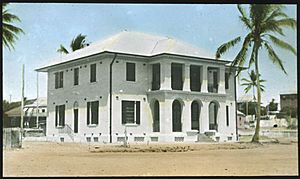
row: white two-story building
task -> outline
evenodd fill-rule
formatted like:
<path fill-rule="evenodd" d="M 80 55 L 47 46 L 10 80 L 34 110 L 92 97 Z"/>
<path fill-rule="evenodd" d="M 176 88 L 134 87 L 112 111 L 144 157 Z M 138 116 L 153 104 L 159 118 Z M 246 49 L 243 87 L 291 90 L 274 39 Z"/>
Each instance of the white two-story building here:
<path fill-rule="evenodd" d="M 37 69 L 38 72 L 48 72 L 48 105 L 47 137 L 52 140 L 63 141 L 113 143 L 125 141 L 125 128 L 129 143 L 136 142 L 195 142 L 202 139 L 198 136 L 206 135 L 216 141 L 236 141 L 236 104 L 235 71 L 229 68 L 230 61 L 217 60 L 212 58 L 208 58 L 204 51 L 173 39 L 136 32 L 121 32 L 105 40 L 93 43 L 89 46 L 71 53 L 62 57 L 53 63 Z"/>

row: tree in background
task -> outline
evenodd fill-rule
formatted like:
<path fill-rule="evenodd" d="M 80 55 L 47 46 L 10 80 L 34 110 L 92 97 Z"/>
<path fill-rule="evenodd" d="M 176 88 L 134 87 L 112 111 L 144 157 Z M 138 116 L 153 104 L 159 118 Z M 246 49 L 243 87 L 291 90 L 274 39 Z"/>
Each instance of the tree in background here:
<path fill-rule="evenodd" d="M 85 47 L 89 45 L 86 41 L 86 35 L 85 35 L 80 34 L 76 36 L 72 41 L 70 45 L 70 47 L 73 52 L 77 50 Z M 60 45 L 60 47 L 57 51 L 57 52 L 65 54 L 67 54 L 70 52 L 62 45 Z"/>
<path fill-rule="evenodd" d="M 271 99 L 273 100 L 270 102 L 268 106 L 269 106 L 268 109 L 268 111 L 277 111 L 278 109 L 278 103 L 275 103 L 275 99 Z"/>
<path fill-rule="evenodd" d="M 238 67 L 243 67 L 246 62 L 246 58 L 249 50 L 251 51 L 248 66 L 254 65 L 255 72 L 257 79 L 257 121 L 256 125 L 255 132 L 252 138 L 252 142 L 259 142 L 260 121 L 261 111 L 261 87 L 259 73 L 259 51 L 263 49 L 267 52 L 270 60 L 276 65 L 286 74 L 287 74 L 282 61 L 274 50 L 272 44 L 278 47 L 289 51 L 296 55 L 297 53 L 295 49 L 289 44 L 278 38 L 274 35 L 280 35 L 284 36 L 283 28 L 287 27 L 292 29 L 296 29 L 297 23 L 295 19 L 290 17 L 285 13 L 283 11 L 284 6 L 277 4 L 250 4 L 248 13 L 241 5 L 236 5 L 240 13 L 239 18 L 248 31 L 244 38 L 243 42 L 242 47 L 233 61 L 231 65 L 233 67 L 240 66 Z M 216 56 L 217 60 L 223 54 L 242 40 L 240 36 L 228 42 L 223 44 L 217 49 Z M 237 75 L 241 72 L 240 68 Z"/>
<path fill-rule="evenodd" d="M 244 90 L 246 94 L 247 93 L 252 89 L 253 95 L 253 100 L 256 100 L 255 93 L 255 88 L 257 88 L 257 78 L 255 73 L 254 70 L 251 70 L 251 73 L 248 73 L 249 77 L 249 79 L 244 78 L 240 79 L 245 83 L 240 84 L 243 86 L 246 86 Z M 264 90 L 265 86 L 261 84 L 260 87 L 262 92 L 264 92 Z M 266 82 L 266 80 L 262 80 L 261 78 L 260 83 Z"/>
<path fill-rule="evenodd" d="M 22 33 L 24 34 L 24 31 L 20 28 L 16 26 L 15 27 L 12 23 L 17 21 L 21 22 L 20 18 L 17 16 L 13 14 L 9 13 L 9 11 L 7 8 L 7 7 L 9 3 L 2 3 L 2 41 L 3 45 L 9 49 L 9 50 L 14 49 L 14 45 L 17 39 L 19 34 Z"/>

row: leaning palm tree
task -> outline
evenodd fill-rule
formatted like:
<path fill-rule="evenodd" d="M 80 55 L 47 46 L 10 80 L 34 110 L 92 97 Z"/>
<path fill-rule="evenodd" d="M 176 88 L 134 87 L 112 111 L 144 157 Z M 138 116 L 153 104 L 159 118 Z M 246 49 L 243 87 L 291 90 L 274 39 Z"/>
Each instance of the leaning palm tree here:
<path fill-rule="evenodd" d="M 245 86 L 245 90 L 244 88 L 245 93 L 248 93 L 252 88 L 253 96 L 253 100 L 256 100 L 255 95 L 255 88 L 257 88 L 257 78 L 255 73 L 254 70 L 251 70 L 251 72 L 247 74 L 249 75 L 249 79 L 245 78 L 240 79 L 245 83 L 240 84 L 243 86 Z M 260 89 L 263 93 L 264 91 L 265 86 L 261 84 L 264 82 L 266 82 L 266 80 L 262 80 L 261 78 L 260 83 Z"/>
<path fill-rule="evenodd" d="M 7 47 L 9 50 L 14 49 L 14 45 L 16 41 L 18 38 L 17 34 L 23 33 L 24 35 L 24 31 L 20 28 L 13 25 L 12 23 L 16 21 L 22 21 L 15 15 L 10 13 L 8 9 L 6 9 L 9 3 L 2 3 L 2 23 L 3 21 L 2 30 L 3 30 L 2 35 L 3 45 Z"/>
<path fill-rule="evenodd" d="M 250 68 L 254 63 L 257 83 L 257 122 L 254 134 L 252 138 L 252 142 L 259 142 L 260 120 L 261 110 L 260 112 L 261 96 L 261 87 L 259 74 L 259 69 L 258 65 L 259 63 L 258 52 L 263 49 L 267 51 L 270 60 L 282 70 L 286 75 L 287 73 L 283 65 L 282 61 L 274 50 L 272 45 L 276 45 L 278 47 L 289 51 L 296 55 L 297 53 L 295 49 L 291 45 L 286 42 L 277 38 L 275 35 L 280 35 L 284 36 L 283 28 L 285 27 L 295 29 L 297 25 L 296 20 L 287 16 L 283 11 L 284 5 L 258 4 L 251 4 L 249 6 L 249 10 L 248 14 L 241 5 L 236 5 L 240 13 L 239 17 L 244 26 L 247 28 L 248 32 L 245 36 L 243 42 L 242 47 L 233 61 L 231 66 L 237 66 L 242 67 L 245 63 L 248 55 L 248 51 L 251 50 L 249 61 L 248 64 Z M 216 56 L 217 60 L 224 53 L 241 41 L 241 36 L 240 36 L 222 45 L 217 49 Z M 238 74 L 239 74 L 241 70 L 238 70 Z"/>
<path fill-rule="evenodd" d="M 86 47 L 84 46 L 88 46 L 88 43 L 86 43 L 86 35 L 84 35 L 80 34 L 76 36 L 72 41 L 70 45 L 70 47 L 72 51 L 76 51 L 77 50 Z M 60 53 L 68 54 L 70 52 L 62 45 L 60 45 L 60 48 L 56 51 Z"/>

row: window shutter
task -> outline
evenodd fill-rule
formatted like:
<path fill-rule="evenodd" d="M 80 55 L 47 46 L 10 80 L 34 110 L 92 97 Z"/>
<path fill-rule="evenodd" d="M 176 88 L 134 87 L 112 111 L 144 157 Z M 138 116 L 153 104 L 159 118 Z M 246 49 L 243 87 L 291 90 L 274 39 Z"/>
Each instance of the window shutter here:
<path fill-rule="evenodd" d="M 61 108 L 61 116 L 62 126 L 65 126 L 65 105 L 62 105 Z"/>
<path fill-rule="evenodd" d="M 59 125 L 58 124 L 58 106 L 55 106 L 55 126 Z"/>
<path fill-rule="evenodd" d="M 126 124 L 126 104 L 123 100 L 122 103 L 122 121 L 121 122 L 122 124 Z"/>
<path fill-rule="evenodd" d="M 87 125 L 89 125 L 90 111 L 90 102 L 87 102 Z"/>
<path fill-rule="evenodd" d="M 140 124 L 140 101 L 136 101 L 136 124 Z"/>
<path fill-rule="evenodd" d="M 98 119 L 99 105 L 99 101 L 95 101 L 91 103 L 92 122 L 90 123 L 94 124 L 98 124 Z"/>
<path fill-rule="evenodd" d="M 57 72 L 53 75 L 55 75 L 55 89 L 59 88 L 58 87 L 58 73 Z"/>
<path fill-rule="evenodd" d="M 60 74 L 60 86 L 58 87 L 63 88 L 63 71 L 61 71 Z"/>

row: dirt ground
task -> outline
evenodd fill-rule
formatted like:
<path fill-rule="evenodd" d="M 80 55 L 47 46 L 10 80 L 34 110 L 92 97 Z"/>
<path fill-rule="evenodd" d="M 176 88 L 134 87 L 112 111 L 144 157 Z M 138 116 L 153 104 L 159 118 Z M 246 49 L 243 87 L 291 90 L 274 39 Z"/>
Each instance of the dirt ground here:
<path fill-rule="evenodd" d="M 256 144 L 247 143 L 207 144 L 179 144 L 175 146 L 174 144 L 156 145 L 136 145 L 129 148 L 141 149 L 140 152 L 96 152 L 94 146 L 90 146 L 86 144 L 63 143 L 43 142 L 24 142 L 22 149 L 6 150 L 3 151 L 3 176 L 183 176 L 254 176 L 277 175 L 299 175 L 298 170 L 298 147 L 297 142 L 288 142 Z M 146 148 L 186 147 L 190 146 L 188 151 L 184 152 L 142 152 Z M 120 148 L 120 146 L 105 145 L 100 147 L 100 149 L 111 151 L 113 149 Z"/>

